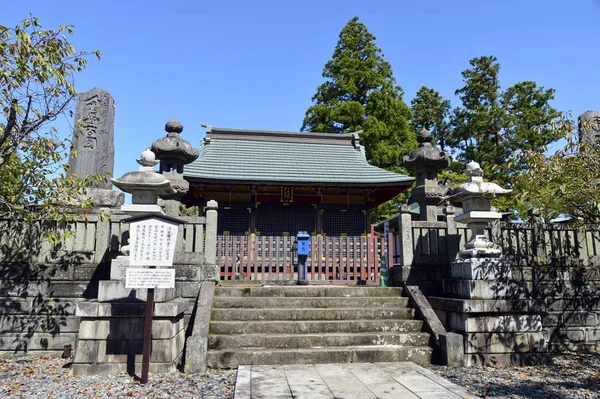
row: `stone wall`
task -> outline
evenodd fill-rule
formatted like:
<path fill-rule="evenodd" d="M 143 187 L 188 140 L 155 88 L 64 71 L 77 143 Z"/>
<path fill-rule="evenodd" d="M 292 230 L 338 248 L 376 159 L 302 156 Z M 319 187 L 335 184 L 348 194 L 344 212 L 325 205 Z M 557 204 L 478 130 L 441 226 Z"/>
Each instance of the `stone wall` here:
<path fill-rule="evenodd" d="M 92 214 L 86 223 L 83 219 L 60 226 L 0 220 L 0 356 L 31 354 L 61 354 L 67 344 L 74 350 L 78 336 L 80 321 L 75 315 L 75 308 L 81 301 L 98 299 L 99 280 L 110 280 L 110 261 L 118 255 L 121 242 L 128 238 L 128 224 L 122 221 L 126 215 L 113 215 L 110 221 L 102 221 Z M 205 217 L 184 217 L 186 224 L 180 227 L 175 258 L 176 280 L 175 294 L 188 302 L 184 315 L 184 322 L 187 326 L 202 281 L 217 279 L 215 266 L 205 266 L 204 240 L 205 236 Z M 46 238 L 43 233 L 56 230 L 74 233 L 65 235 L 56 243 Z"/>
<path fill-rule="evenodd" d="M 492 270 L 484 265 L 473 270 L 475 274 L 467 275 L 451 267 L 457 252 L 464 244 L 468 233 L 466 226 L 455 223 L 453 209 L 447 209 L 445 221 L 435 222 L 413 221 L 407 212 L 401 213 L 394 221 L 394 265 L 390 272 L 393 282 L 419 286 L 428 299 L 448 331 L 461 333 L 465 340 L 466 364 L 505 363 L 515 364 L 544 362 L 544 356 L 525 354 L 528 350 L 538 354 L 542 351 L 579 350 L 600 350 L 600 233 L 597 226 L 587 226 L 583 229 L 565 225 L 542 224 L 533 218 L 531 223 L 500 223 L 489 226 L 487 233 L 493 241 L 501 244 L 504 258 L 510 263 L 509 269 L 488 273 Z"/>

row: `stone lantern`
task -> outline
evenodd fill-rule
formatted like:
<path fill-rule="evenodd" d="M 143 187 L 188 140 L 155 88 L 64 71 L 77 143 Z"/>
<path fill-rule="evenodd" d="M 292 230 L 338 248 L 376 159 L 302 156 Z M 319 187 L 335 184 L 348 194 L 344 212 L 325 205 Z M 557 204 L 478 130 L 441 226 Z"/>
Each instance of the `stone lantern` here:
<path fill-rule="evenodd" d="M 153 168 L 158 162 L 155 158 L 155 154 L 150 149 L 146 149 L 137 161 L 140 166 L 139 171 L 129 172 L 117 179 L 113 178 L 111 180 L 114 185 L 123 191 L 132 194 L 132 204 L 125 204 L 121 206 L 121 210 L 126 214 L 135 215 L 149 213 L 164 213 L 161 208 L 157 203 L 158 197 L 167 196 L 175 194 L 175 190 L 171 186 L 170 181 L 164 176 L 155 172 Z"/>
<path fill-rule="evenodd" d="M 463 214 L 456 216 L 455 221 L 466 223 L 472 234 L 469 240 L 465 245 L 465 249 L 459 252 L 459 257 L 464 258 L 476 258 L 499 257 L 502 253 L 501 249 L 499 248 L 487 238 L 485 234 L 485 229 L 488 223 L 501 219 L 502 215 L 499 212 L 491 211 L 491 199 L 495 197 L 509 194 L 512 190 L 508 189 L 504 189 L 495 183 L 483 181 L 483 172 L 479 164 L 473 161 L 469 163 L 466 167 L 465 173 L 468 177 L 467 182 L 455 188 L 447 199 L 456 204 L 462 204 Z"/>
<path fill-rule="evenodd" d="M 416 182 L 414 187 L 411 192 L 411 196 L 420 206 L 420 219 L 428 221 L 437 221 L 437 207 L 443 199 L 443 189 L 439 186 L 437 176 L 438 170 L 446 168 L 449 164 L 449 158 L 448 154 L 432 144 L 432 135 L 428 130 L 423 129 L 417 135 L 418 147 L 403 158 L 403 164 L 408 170 L 416 172 Z"/>
<path fill-rule="evenodd" d="M 129 254 L 129 247 L 122 240 L 121 255 L 111 260 L 110 280 L 99 280 L 97 299 L 79 302 L 74 313 L 81 318 L 78 339 L 72 369 L 73 375 L 110 374 L 118 374 L 129 368 L 134 360 L 135 347 L 134 343 L 142 341 L 146 318 L 142 301 L 148 300 L 147 288 L 133 288 L 127 286 L 127 269 L 147 267 L 132 264 Z M 188 306 L 187 300 L 175 296 L 175 288 L 157 288 L 154 293 L 153 300 L 161 303 L 155 305 L 151 324 L 153 332 L 151 343 L 150 368 L 158 371 L 171 372 L 175 371 L 185 342 L 185 333 L 183 321 L 183 313 Z M 121 210 L 128 215 L 136 216 L 149 213 L 165 215 L 162 209 L 157 203 L 159 196 L 166 196 L 176 194 L 168 179 L 153 169 L 158 163 L 153 152 L 147 149 L 136 162 L 141 165 L 138 171 L 130 172 L 117 179 L 111 179 L 112 183 L 123 191 L 132 194 L 132 204 L 121 205 Z"/>
<path fill-rule="evenodd" d="M 165 200 L 165 209 L 168 216 L 179 216 L 179 210 L 180 198 L 188 192 L 190 183 L 183 179 L 183 167 L 197 159 L 199 154 L 198 150 L 193 148 L 189 142 L 181 138 L 181 134 L 183 127 L 180 122 L 173 118 L 165 125 L 166 136 L 157 140 L 152 143 L 151 150 L 156 154 L 156 158 L 160 161 L 160 171 L 169 181 L 175 193 L 171 195 L 161 195 L 161 198 Z"/>

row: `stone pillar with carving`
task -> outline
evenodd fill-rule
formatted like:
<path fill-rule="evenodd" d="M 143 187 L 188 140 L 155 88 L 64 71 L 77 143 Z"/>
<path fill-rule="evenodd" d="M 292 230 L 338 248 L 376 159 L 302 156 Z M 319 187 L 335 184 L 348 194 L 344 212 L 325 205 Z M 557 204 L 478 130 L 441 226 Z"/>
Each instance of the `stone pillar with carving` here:
<path fill-rule="evenodd" d="M 157 159 L 160 160 L 160 172 L 168 179 L 175 194 L 168 196 L 160 196 L 165 202 L 165 211 L 168 216 L 179 216 L 180 198 L 188 192 L 189 188 L 189 183 L 183 177 L 183 166 L 192 162 L 197 158 L 199 154 L 198 150 L 194 149 L 188 141 L 184 140 L 181 136 L 183 129 L 182 124 L 173 117 L 165 126 L 166 136 L 159 139 L 153 142 L 151 149 L 156 155 Z"/>
<path fill-rule="evenodd" d="M 600 132 L 600 111 L 593 111 L 589 110 L 584 113 L 578 117 L 578 131 L 579 139 L 580 143 L 595 144 L 599 142 Z"/>
<path fill-rule="evenodd" d="M 403 164 L 408 170 L 416 172 L 416 182 L 414 187 L 411 192 L 411 199 L 420 205 L 420 219 L 426 221 L 437 221 L 437 212 L 438 206 L 442 201 L 443 193 L 443 189 L 439 186 L 437 176 L 438 170 L 446 168 L 449 164 L 449 158 L 448 154 L 432 144 L 432 136 L 430 132 L 423 128 L 417 135 L 417 139 L 419 146 L 404 157 Z"/>
<path fill-rule="evenodd" d="M 95 174 L 101 175 L 104 179 L 93 187 L 86 189 L 86 197 L 91 198 L 94 208 L 117 208 L 124 203 L 124 196 L 122 192 L 112 190 L 112 185 L 110 180 L 114 167 L 114 123 L 115 113 L 113 97 L 105 90 L 98 88 L 93 88 L 92 90 L 79 94 L 77 99 L 72 143 L 73 147 L 68 160 L 69 168 L 69 174 L 82 178 Z"/>

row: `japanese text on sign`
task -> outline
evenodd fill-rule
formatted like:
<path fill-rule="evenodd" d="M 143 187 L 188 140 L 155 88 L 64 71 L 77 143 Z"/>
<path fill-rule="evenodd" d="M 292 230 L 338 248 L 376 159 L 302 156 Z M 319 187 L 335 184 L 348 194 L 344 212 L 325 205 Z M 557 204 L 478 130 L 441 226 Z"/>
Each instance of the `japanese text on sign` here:
<path fill-rule="evenodd" d="M 157 219 L 148 219 L 130 223 L 130 230 L 131 241 L 130 250 L 130 265 L 135 266 L 172 266 L 178 229 L 178 225 L 173 222 Z"/>

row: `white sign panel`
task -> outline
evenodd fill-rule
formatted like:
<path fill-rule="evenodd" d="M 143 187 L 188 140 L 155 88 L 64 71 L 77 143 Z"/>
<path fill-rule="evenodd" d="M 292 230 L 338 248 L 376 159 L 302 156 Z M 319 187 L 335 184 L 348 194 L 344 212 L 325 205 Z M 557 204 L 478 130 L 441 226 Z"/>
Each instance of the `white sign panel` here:
<path fill-rule="evenodd" d="M 126 288 L 134 288 L 138 289 L 143 288 L 174 288 L 175 284 L 175 269 L 157 269 L 135 268 L 128 268 L 126 272 Z"/>
<path fill-rule="evenodd" d="M 130 223 L 130 266 L 161 266 L 165 267 L 172 266 L 178 229 L 178 223 L 160 219 L 147 219 Z"/>

